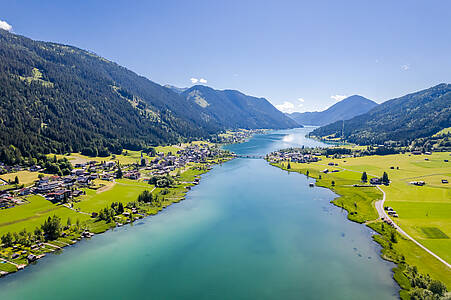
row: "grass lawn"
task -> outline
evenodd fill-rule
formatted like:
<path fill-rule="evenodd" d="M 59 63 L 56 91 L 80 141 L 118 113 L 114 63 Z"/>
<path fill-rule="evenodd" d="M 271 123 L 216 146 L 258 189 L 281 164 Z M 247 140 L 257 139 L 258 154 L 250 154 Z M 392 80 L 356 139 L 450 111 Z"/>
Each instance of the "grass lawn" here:
<path fill-rule="evenodd" d="M 27 198 L 29 202 L 12 208 L 4 209 L 0 210 L 0 236 L 8 232 L 19 232 L 25 228 L 28 231 L 33 231 L 35 227 L 39 227 L 49 216 L 57 215 L 61 217 L 64 225 L 68 218 L 71 218 L 72 222 L 75 222 L 78 218 L 81 222 L 89 219 L 89 216 L 78 213 L 63 206 L 53 204 L 40 196 L 34 195 Z"/>
<path fill-rule="evenodd" d="M 0 174 L 0 178 L 7 181 L 9 180 L 14 181 L 16 176 L 17 176 L 19 180 L 19 184 L 29 185 L 34 183 L 34 181 L 38 180 L 38 172 L 32 172 L 28 171 L 24 170 L 26 171 L 21 171 L 13 173 L 9 173 L 1 175 Z"/>
<path fill-rule="evenodd" d="M 97 212 L 106 207 L 110 207 L 111 203 L 116 202 L 121 202 L 125 204 L 132 201 L 136 201 L 139 194 L 146 190 L 152 190 L 155 186 L 147 184 L 149 183 L 125 179 L 118 179 L 113 187 L 102 192 L 98 192 L 90 189 L 85 189 L 86 194 L 78 198 L 82 201 L 74 203 L 74 208 L 80 209 L 80 211 L 88 213 Z"/>
<path fill-rule="evenodd" d="M 15 265 L 2 261 L 0 261 L 0 271 L 6 271 L 4 272 L 12 273 L 17 271 L 17 267 Z"/>

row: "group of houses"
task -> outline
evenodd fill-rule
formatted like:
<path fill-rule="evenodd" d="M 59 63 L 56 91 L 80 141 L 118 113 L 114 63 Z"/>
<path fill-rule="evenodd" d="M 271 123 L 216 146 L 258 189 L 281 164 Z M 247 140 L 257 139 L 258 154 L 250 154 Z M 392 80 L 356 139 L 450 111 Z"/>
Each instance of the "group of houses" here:
<path fill-rule="evenodd" d="M 321 157 L 321 153 L 305 154 L 298 152 L 286 152 L 276 151 L 268 155 L 267 160 L 271 163 L 277 163 L 281 161 L 287 161 L 299 163 L 302 163 L 317 162 L 321 160 L 320 155 Z"/>
<path fill-rule="evenodd" d="M 116 164 L 114 161 L 104 162 L 91 161 L 86 163 L 80 163 L 76 164 L 70 175 L 64 176 L 47 176 L 39 178 L 34 185 L 26 187 L 20 186 L 0 191 L 0 208 L 7 208 L 16 206 L 25 202 L 20 196 L 26 196 L 32 194 L 42 195 L 47 199 L 53 202 L 58 202 L 63 201 L 80 196 L 84 193 L 80 188 L 89 187 L 94 179 L 99 178 L 110 180 L 114 177 Z M 28 170 L 32 172 L 38 172 L 43 170 L 40 166 L 31 166 Z M 26 170 L 23 167 L 19 170 Z"/>
<path fill-rule="evenodd" d="M 6 208 L 15 206 L 25 202 L 20 196 L 24 196 L 32 194 L 38 194 L 53 202 L 67 201 L 72 198 L 78 197 L 84 193 L 82 188 L 90 187 L 95 179 L 99 179 L 111 181 L 117 176 L 118 166 L 115 161 L 108 161 L 100 162 L 92 160 L 84 163 L 76 163 L 70 174 L 65 176 L 48 176 L 42 177 L 31 186 L 6 189 L 0 192 L 0 208 Z M 136 180 L 141 178 L 141 169 L 151 170 L 150 175 L 166 175 L 178 168 L 183 169 L 188 163 L 204 163 L 208 164 L 208 160 L 222 155 L 223 151 L 216 147 L 212 147 L 206 144 L 192 144 L 182 149 L 178 150 L 176 154 L 168 153 L 159 153 L 149 161 L 141 156 L 141 164 L 136 164 L 124 169 L 121 177 Z M 0 165 L 6 170 L 17 171 L 26 169 L 22 167 L 16 167 L 15 169 L 4 165 Z M 41 166 L 33 166 L 27 169 L 33 172 L 43 171 Z"/>
<path fill-rule="evenodd" d="M 207 163 L 208 160 L 221 155 L 221 150 L 215 147 L 211 147 L 207 144 L 193 144 L 183 149 L 178 150 L 176 154 L 169 153 L 165 156 L 164 153 L 157 153 L 156 157 L 149 162 L 145 162 L 145 169 L 150 170 L 152 175 L 166 175 L 173 171 L 177 169 L 181 169 L 185 168 L 187 164 L 192 163 Z"/>

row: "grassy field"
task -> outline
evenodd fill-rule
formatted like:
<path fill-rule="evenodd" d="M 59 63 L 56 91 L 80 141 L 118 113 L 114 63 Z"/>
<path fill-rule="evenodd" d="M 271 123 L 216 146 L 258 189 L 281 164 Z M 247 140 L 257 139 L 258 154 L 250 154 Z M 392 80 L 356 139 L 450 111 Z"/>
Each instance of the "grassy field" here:
<path fill-rule="evenodd" d="M 14 181 L 16 176 L 17 176 L 19 180 L 19 184 L 23 184 L 26 186 L 31 184 L 38 179 L 38 172 L 32 172 L 28 171 L 24 170 L 26 171 L 21 171 L 13 173 L 9 173 L 2 175 L 0 175 L 0 178 L 6 181 L 11 180 L 12 182 Z"/>
<path fill-rule="evenodd" d="M 82 201 L 74 203 L 74 208 L 79 209 L 80 211 L 88 213 L 97 212 L 102 209 L 110 206 L 114 202 L 122 202 L 124 205 L 132 201 L 136 201 L 139 194 L 146 190 L 151 190 L 155 187 L 145 182 L 141 182 L 125 179 L 117 179 L 115 184 L 108 182 L 112 187 L 102 192 L 90 189 L 85 189 L 86 194 L 78 198 Z"/>
<path fill-rule="evenodd" d="M 388 173 L 391 185 L 381 187 L 386 193 L 386 205 L 393 207 L 400 215 L 395 220 L 406 232 L 432 251 L 447 261 L 451 262 L 451 185 L 441 183 L 442 178 L 451 182 L 451 164 L 444 161 L 451 158 L 449 153 L 434 153 L 430 155 L 416 155 L 405 154 L 336 159 L 322 157 L 322 161 L 315 163 L 303 164 L 291 163 L 291 171 L 296 171 L 305 174 L 308 169 L 310 176 L 317 178 L 321 175 L 318 185 L 330 188 L 342 196 L 332 201 L 337 205 L 345 208 L 350 212 L 348 218 L 354 221 L 361 222 L 375 220 L 378 216 L 373 203 L 383 196 L 375 188 L 367 187 L 352 187 L 353 184 L 359 183 L 361 176 L 361 172 L 366 171 L 369 178 L 374 176 L 381 177 L 384 171 Z M 451 288 L 451 270 L 409 240 L 401 238 L 396 247 L 398 251 L 404 255 L 407 263 L 417 266 L 420 271 L 444 282 Z M 410 181 L 425 181 L 427 185 L 421 186 L 410 185 Z M 319 172 L 327 168 L 329 171 L 338 170 L 340 172 L 324 174 Z M 287 163 L 275 165 L 286 169 Z M 331 161 L 339 166 L 327 166 Z"/>
<path fill-rule="evenodd" d="M 74 165 L 78 163 L 85 163 L 89 161 L 95 161 L 99 162 L 104 161 L 119 161 L 120 164 L 125 164 L 140 163 L 141 159 L 141 151 L 136 151 L 126 150 L 120 155 L 112 155 L 105 157 L 91 157 L 83 155 L 79 153 L 72 153 L 69 155 L 56 155 L 58 159 L 65 157 Z M 149 159 L 150 157 L 143 152 L 143 157 Z M 50 157 L 53 157 L 53 154 L 51 154 Z"/>
<path fill-rule="evenodd" d="M 40 196 L 35 195 L 26 198 L 29 202 L 29 203 L 6 209 L 0 210 L 0 236 L 8 232 L 19 232 L 25 228 L 28 231 L 33 231 L 37 227 L 44 223 L 44 220 L 50 216 L 57 215 L 61 217 L 64 224 L 69 216 L 74 223 L 78 218 L 81 222 L 89 219 L 89 216 L 78 213 L 63 206 L 54 204 Z"/>

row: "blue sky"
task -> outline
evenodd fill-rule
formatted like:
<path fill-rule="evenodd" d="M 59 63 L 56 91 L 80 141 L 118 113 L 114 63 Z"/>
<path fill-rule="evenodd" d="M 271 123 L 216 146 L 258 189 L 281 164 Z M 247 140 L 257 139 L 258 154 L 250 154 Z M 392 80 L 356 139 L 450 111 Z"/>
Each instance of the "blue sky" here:
<path fill-rule="evenodd" d="M 248 94 L 266 98 L 279 107 L 289 111 L 307 111 L 323 109 L 347 95 L 358 94 L 380 102 L 451 80 L 451 1 L 230 1 L 45 1 L 22 1 L 3 2 L 0 19 L 11 25 L 13 32 L 36 39 L 68 44 L 89 50 L 118 63 L 158 83 L 184 87 L 192 85 L 191 79 L 204 79 L 208 85 L 218 89 L 236 89 Z"/>

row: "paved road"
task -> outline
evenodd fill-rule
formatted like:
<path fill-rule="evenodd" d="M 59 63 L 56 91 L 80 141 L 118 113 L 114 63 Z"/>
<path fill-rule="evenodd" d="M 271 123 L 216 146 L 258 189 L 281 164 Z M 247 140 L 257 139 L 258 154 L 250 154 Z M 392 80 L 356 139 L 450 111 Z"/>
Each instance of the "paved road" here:
<path fill-rule="evenodd" d="M 384 191 L 382 190 L 380 186 L 376 186 L 383 194 L 383 199 L 375 202 L 375 205 L 380 218 L 384 217 L 382 218 L 388 219 L 392 221 L 395 228 L 398 232 L 405 236 L 416 244 L 424 250 L 433 256 L 448 267 L 449 268 L 451 268 L 451 265 L 439 256 L 424 246 L 408 234 L 395 223 L 384 210 L 384 203 L 386 199 L 386 195 Z M 336 166 L 333 167 L 341 169 L 343 170 L 353 172 L 362 173 L 364 173 L 359 171 L 351 170 Z M 367 174 L 372 176 L 376 176 L 377 175 Z"/>
<path fill-rule="evenodd" d="M 449 268 L 451 268 L 451 265 L 443 259 L 433 252 L 421 244 L 402 229 L 391 219 L 384 209 L 384 203 L 386 198 L 386 194 L 385 193 L 380 186 L 376 186 L 383 194 L 383 199 L 378 201 L 376 201 L 376 208 L 379 214 L 379 217 L 383 217 L 383 218 L 392 220 L 394 226 L 398 232 L 399 232 L 408 238 L 424 250 L 433 256 L 448 267 Z"/>

